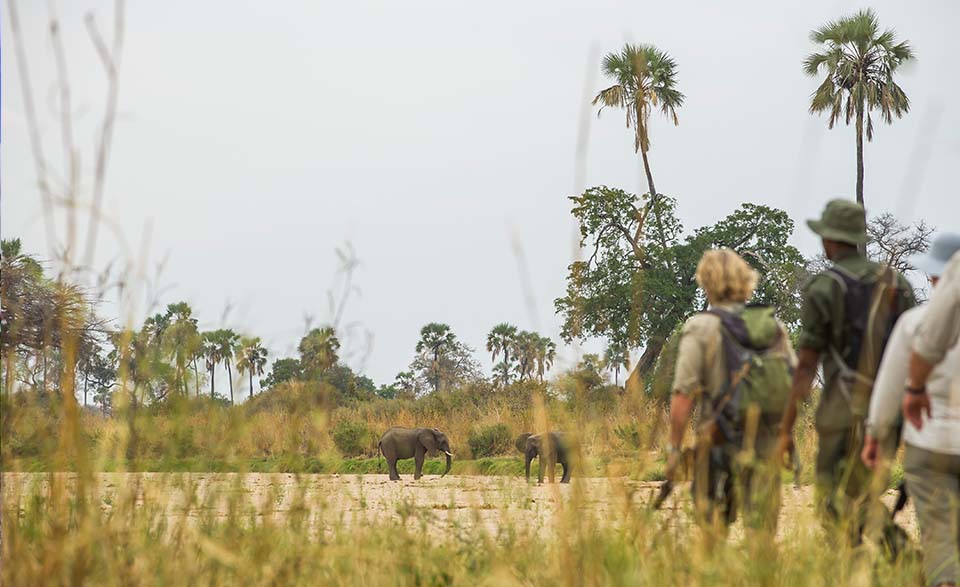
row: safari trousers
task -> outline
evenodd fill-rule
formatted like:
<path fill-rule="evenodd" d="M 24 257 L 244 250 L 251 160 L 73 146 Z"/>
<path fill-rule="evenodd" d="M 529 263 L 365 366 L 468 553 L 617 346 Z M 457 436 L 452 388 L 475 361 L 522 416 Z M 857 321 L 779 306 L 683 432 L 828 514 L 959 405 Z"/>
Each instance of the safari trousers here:
<path fill-rule="evenodd" d="M 904 459 L 904 468 L 908 491 L 914 502 L 921 533 L 921 544 L 923 552 L 923 566 L 928 585 L 934 586 L 944 583 L 957 583 L 960 578 L 960 511 L 960 456 L 935 452 L 907 444 Z"/>
<path fill-rule="evenodd" d="M 742 511 L 743 522 L 748 531 L 775 533 L 781 500 L 780 473 L 774 454 L 775 426 L 761 427 L 757 438 L 755 454 L 747 455 L 739 445 L 730 443 L 712 447 L 697 458 L 692 485 L 697 521 L 702 526 L 717 528 L 723 531 L 737 519 L 738 509 Z"/>

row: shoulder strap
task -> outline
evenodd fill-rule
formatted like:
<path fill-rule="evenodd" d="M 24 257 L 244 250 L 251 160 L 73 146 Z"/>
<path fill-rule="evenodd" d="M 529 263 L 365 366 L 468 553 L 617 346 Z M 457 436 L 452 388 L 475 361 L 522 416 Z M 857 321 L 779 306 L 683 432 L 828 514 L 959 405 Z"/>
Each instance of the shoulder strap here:
<path fill-rule="evenodd" d="M 719 317 L 721 324 L 722 346 L 725 372 L 728 378 L 728 387 L 737 373 L 741 373 L 745 364 L 749 361 L 750 353 L 758 352 L 751 345 L 744 320 L 738 314 L 715 308 L 711 308 L 704 312 Z"/>

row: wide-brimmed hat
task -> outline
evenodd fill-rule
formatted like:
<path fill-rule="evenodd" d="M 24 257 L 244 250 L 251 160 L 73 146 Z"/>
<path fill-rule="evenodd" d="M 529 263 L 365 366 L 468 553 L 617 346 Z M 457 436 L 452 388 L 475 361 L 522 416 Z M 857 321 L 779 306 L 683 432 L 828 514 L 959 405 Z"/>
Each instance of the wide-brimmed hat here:
<path fill-rule="evenodd" d="M 867 242 L 865 210 L 862 206 L 850 200 L 836 199 L 828 202 L 819 220 L 808 220 L 807 225 L 817 234 L 826 239 L 855 245 Z"/>
<path fill-rule="evenodd" d="M 924 253 L 911 260 L 916 267 L 928 275 L 937 277 L 941 276 L 946 266 L 950 260 L 960 249 L 960 234 L 952 233 L 942 233 L 935 237 L 929 249 Z"/>

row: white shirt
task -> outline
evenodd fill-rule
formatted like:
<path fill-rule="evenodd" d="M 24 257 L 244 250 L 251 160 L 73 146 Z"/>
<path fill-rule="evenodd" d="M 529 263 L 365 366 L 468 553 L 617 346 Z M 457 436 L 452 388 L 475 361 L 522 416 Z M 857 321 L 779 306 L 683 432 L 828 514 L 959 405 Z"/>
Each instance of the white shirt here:
<path fill-rule="evenodd" d="M 914 307 L 904 313 L 897 322 L 884 353 L 874 386 L 867 421 L 867 429 L 873 437 L 882 438 L 889 434 L 898 421 L 909 372 L 910 353 L 920 326 L 928 312 L 929 306 Z M 931 405 L 931 417 L 924 416 L 923 426 L 920 431 L 905 421 L 903 439 L 908 444 L 931 451 L 956 455 L 960 455 L 960 345 L 955 344 L 946 353 L 930 374 L 927 384 Z"/>

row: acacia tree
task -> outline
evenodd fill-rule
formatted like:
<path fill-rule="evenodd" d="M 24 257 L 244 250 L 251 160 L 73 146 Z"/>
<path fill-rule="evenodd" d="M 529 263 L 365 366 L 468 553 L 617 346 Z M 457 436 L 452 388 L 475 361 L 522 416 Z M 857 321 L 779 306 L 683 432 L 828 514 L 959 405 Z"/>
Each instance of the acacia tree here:
<path fill-rule="evenodd" d="M 793 230 L 793 222 L 785 212 L 765 206 L 746 204 L 716 224 L 700 228 L 684 237 L 682 226 L 674 215 L 675 200 L 662 197 L 663 223 L 669 234 L 668 247 L 662 250 L 647 245 L 654 236 L 650 227 L 642 228 L 637 238 L 637 197 L 622 190 L 602 186 L 588 189 L 583 195 L 571 197 L 575 205 L 573 213 L 581 226 L 581 245 L 591 252 L 587 259 L 570 264 L 565 296 L 555 300 L 556 311 L 565 318 L 560 335 L 568 342 L 596 336 L 625 349 L 640 347 L 644 349 L 635 366 L 637 373 L 646 374 L 654 364 L 667 339 L 677 326 L 693 312 L 704 309 L 706 301 L 698 290 L 694 276 L 696 265 L 705 250 L 715 247 L 728 247 L 739 252 L 762 276 L 754 299 L 778 307 L 783 322 L 794 326 L 799 319 L 799 296 L 804 260 L 797 249 L 786 243 Z M 667 268 L 663 255 L 675 260 L 675 272 Z"/>
<path fill-rule="evenodd" d="M 867 248 L 869 257 L 893 268 L 903 275 L 917 270 L 912 263 L 912 258 L 927 251 L 934 229 L 921 220 L 915 224 L 909 225 L 902 223 L 892 213 L 884 213 L 871 219 L 867 226 L 868 241 Z"/>
<path fill-rule="evenodd" d="M 863 147 L 864 131 L 869 142 L 873 136 L 873 121 L 870 111 L 879 110 L 882 120 L 889 124 L 909 111 L 910 101 L 902 89 L 894 80 L 894 74 L 903 63 L 915 59 L 912 49 L 906 40 L 898 43 L 894 29 L 881 30 L 877 17 L 871 8 L 826 24 L 810 33 L 810 39 L 823 49 L 806 57 L 802 70 L 812 78 L 824 71 L 827 75 L 812 96 L 809 111 L 813 113 L 829 112 L 828 126 L 831 130 L 842 114 L 846 125 L 855 122 L 856 144 L 856 197 L 858 203 L 864 204 L 863 184 L 864 180 Z"/>
<path fill-rule="evenodd" d="M 248 373 L 249 377 L 249 396 L 254 395 L 253 376 L 262 377 L 267 361 L 267 350 L 262 346 L 260 337 L 246 337 L 241 339 L 236 352 L 237 368 L 239 373 Z"/>
<path fill-rule="evenodd" d="M 489 333 L 487 337 L 486 350 L 492 353 L 492 360 L 495 364 L 498 356 L 503 353 L 503 362 L 499 365 L 494 366 L 494 370 L 500 372 L 502 384 L 505 386 L 509 384 L 509 378 L 512 367 L 511 361 L 516 359 L 511 352 L 517 341 L 517 327 L 506 323 L 500 323 L 493 328 Z"/>
<path fill-rule="evenodd" d="M 592 101 L 594 105 L 600 104 L 599 115 L 606 106 L 625 110 L 627 128 L 633 128 L 635 152 L 640 152 L 648 186 L 647 208 L 652 206 L 657 227 L 659 244 L 663 249 L 667 248 L 668 235 L 659 205 L 660 195 L 655 186 L 648 155 L 650 147 L 649 119 L 652 112 L 657 109 L 672 120 L 675 126 L 679 123 L 676 110 L 682 106 L 685 97 L 676 87 L 676 63 L 667 53 L 650 44 L 625 44 L 620 51 L 607 54 L 602 60 L 602 73 L 616 83 L 599 92 Z M 634 240 L 638 240 L 644 224 L 641 220 L 638 224 Z M 671 260 L 666 256 L 665 262 L 671 267 Z M 638 218 L 646 218 L 646 213 L 640 215 L 638 210 Z"/>

